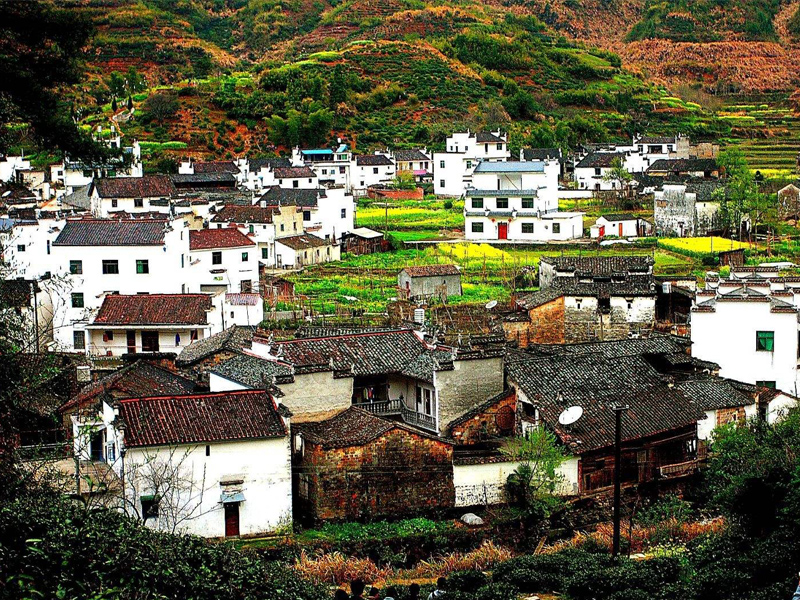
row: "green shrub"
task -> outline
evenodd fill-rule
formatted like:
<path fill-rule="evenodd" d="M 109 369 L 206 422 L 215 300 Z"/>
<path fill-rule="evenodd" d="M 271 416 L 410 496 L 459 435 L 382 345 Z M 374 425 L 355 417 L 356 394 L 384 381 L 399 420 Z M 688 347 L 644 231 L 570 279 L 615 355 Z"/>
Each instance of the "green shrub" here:
<path fill-rule="evenodd" d="M 448 577 L 449 587 L 453 591 L 474 593 L 480 588 L 489 584 L 489 577 L 480 571 L 474 570 L 468 571 L 461 571 L 453 573 Z"/>

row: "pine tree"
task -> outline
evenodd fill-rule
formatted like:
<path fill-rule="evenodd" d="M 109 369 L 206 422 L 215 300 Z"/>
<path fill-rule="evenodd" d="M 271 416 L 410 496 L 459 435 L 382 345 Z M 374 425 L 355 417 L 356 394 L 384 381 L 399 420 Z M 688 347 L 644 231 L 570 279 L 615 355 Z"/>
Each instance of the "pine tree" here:
<path fill-rule="evenodd" d="M 117 112 L 118 108 L 116 97 L 115 96 L 112 100 L 111 109 L 112 107 L 112 113 L 114 113 L 115 114 Z"/>

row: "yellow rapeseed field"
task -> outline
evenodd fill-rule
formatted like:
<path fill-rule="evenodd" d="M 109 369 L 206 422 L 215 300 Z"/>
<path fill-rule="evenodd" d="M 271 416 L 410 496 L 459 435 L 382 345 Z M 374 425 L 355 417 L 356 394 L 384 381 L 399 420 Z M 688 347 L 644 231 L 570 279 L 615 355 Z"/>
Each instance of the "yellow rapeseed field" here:
<path fill-rule="evenodd" d="M 665 248 L 678 252 L 687 252 L 701 254 L 739 249 L 752 247 L 747 243 L 714 236 L 712 237 L 695 237 L 673 238 L 665 238 L 659 239 L 659 245 Z"/>
<path fill-rule="evenodd" d="M 486 244 L 463 243 L 451 244 L 440 243 L 436 247 L 441 254 L 464 260 L 476 259 L 499 260 L 504 258 L 510 261 L 511 257 L 504 251 Z"/>

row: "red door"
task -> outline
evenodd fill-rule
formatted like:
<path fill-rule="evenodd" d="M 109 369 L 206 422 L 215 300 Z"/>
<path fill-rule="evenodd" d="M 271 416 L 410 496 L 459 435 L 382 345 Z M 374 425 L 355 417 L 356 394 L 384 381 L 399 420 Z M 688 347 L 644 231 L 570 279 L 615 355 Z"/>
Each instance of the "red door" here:
<path fill-rule="evenodd" d="M 623 223 L 619 223 L 618 225 L 619 231 L 619 237 L 623 237 Z"/>
<path fill-rule="evenodd" d="M 498 239 L 503 240 L 508 240 L 508 223 L 498 223 Z"/>
<path fill-rule="evenodd" d="M 225 537 L 233 537 L 238 536 L 240 531 L 239 522 L 239 503 L 224 503 L 225 519 Z"/>

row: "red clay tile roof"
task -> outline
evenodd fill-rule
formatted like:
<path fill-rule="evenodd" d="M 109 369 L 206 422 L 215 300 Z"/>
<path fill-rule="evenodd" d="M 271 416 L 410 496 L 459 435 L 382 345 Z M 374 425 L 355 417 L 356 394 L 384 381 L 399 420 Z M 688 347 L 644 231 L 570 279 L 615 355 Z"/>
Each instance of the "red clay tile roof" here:
<path fill-rule="evenodd" d="M 218 229 L 203 229 L 190 232 L 190 250 L 198 250 L 252 246 L 256 243 L 243 234 L 236 227 L 227 227 Z"/>
<path fill-rule="evenodd" d="M 456 275 L 460 274 L 459 268 L 453 264 L 442 264 L 440 265 L 407 266 L 403 269 L 407 274 L 413 277 L 446 276 L 451 275 Z"/>
<path fill-rule="evenodd" d="M 123 177 L 98 179 L 94 181 L 94 186 L 101 198 L 136 198 L 171 197 L 177 192 L 170 176 L 157 174 L 159 175 L 146 175 L 142 177 Z"/>
<path fill-rule="evenodd" d="M 275 208 L 267 208 L 256 205 L 245 206 L 235 205 L 227 205 L 218 212 L 212 219 L 213 222 L 253 223 L 264 224 L 273 222 L 273 216 L 279 211 Z"/>
<path fill-rule="evenodd" d="M 273 398 L 262 390 L 243 390 L 207 394 L 149 397 L 125 399 L 118 402 L 120 418 L 125 425 L 124 440 L 126 447 L 158 446 L 172 444 L 195 444 L 209 442 L 247 440 L 282 437 L 288 433 Z"/>
<path fill-rule="evenodd" d="M 281 179 L 304 178 L 312 178 L 317 176 L 310 167 L 304 166 L 300 167 L 277 167 L 273 170 L 275 178 Z"/>
<path fill-rule="evenodd" d="M 164 243 L 167 224 L 164 220 L 152 219 L 78 219 L 65 222 L 64 228 L 54 242 L 54 246 L 143 246 L 160 245 Z"/>
<path fill-rule="evenodd" d="M 212 309 L 211 297 L 206 294 L 143 294 L 139 295 L 110 295 L 106 296 L 92 325 L 202 325 L 207 324 L 207 311 Z"/>

